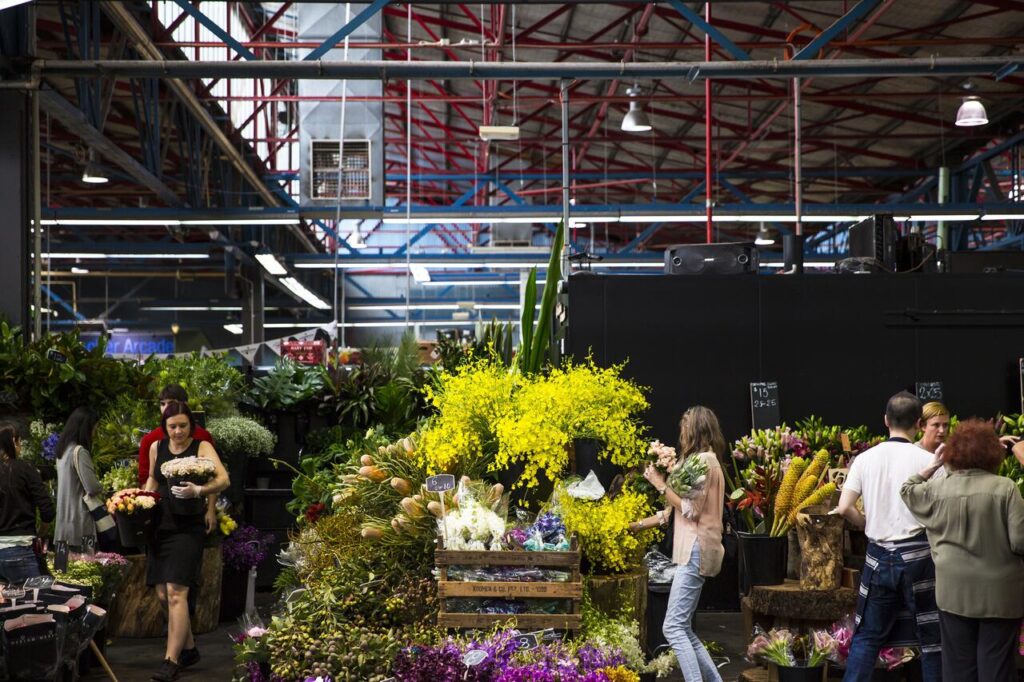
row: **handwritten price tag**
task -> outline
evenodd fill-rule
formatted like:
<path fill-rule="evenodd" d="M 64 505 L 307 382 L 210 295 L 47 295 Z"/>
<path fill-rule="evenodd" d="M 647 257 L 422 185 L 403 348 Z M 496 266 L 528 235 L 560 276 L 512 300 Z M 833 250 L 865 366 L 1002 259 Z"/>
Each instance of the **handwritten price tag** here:
<path fill-rule="evenodd" d="M 524 633 L 516 636 L 516 645 L 518 650 L 531 650 L 538 647 L 538 640 L 535 633 Z"/>
<path fill-rule="evenodd" d="M 428 492 L 432 492 L 439 493 L 449 491 L 455 489 L 455 477 L 450 474 L 441 474 L 433 476 L 427 478 L 426 483 L 426 488 Z"/>

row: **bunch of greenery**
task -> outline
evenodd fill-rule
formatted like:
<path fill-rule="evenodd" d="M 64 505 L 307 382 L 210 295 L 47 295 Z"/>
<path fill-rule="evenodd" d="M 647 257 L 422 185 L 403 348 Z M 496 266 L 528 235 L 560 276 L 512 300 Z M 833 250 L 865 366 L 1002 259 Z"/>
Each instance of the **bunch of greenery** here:
<path fill-rule="evenodd" d="M 77 330 L 48 336 L 25 345 L 21 329 L 0 321 L 0 384 L 3 388 L 2 402 L 10 409 L 27 412 L 47 421 L 62 423 L 75 408 L 84 405 L 106 405 L 124 394 L 142 400 L 153 396 L 152 367 L 106 357 L 106 339 L 102 335 L 93 349 L 85 349 Z"/>
<path fill-rule="evenodd" d="M 307 443 L 312 454 L 302 458 L 297 468 L 283 462 L 276 462 L 275 466 L 283 466 L 292 470 L 295 475 L 292 484 L 293 499 L 288 503 L 288 510 L 301 521 L 311 506 L 321 504 L 330 508 L 341 468 L 345 466 L 357 465 L 362 455 L 376 452 L 379 447 L 388 445 L 392 440 L 384 433 L 383 427 L 378 427 L 345 439 L 341 427 L 332 427 L 331 429 L 313 433 Z"/>
<path fill-rule="evenodd" d="M 159 424 L 159 415 L 154 402 L 144 402 L 130 395 L 122 395 L 111 401 L 108 408 L 101 416 L 96 428 L 93 440 L 92 455 L 95 468 L 101 475 L 109 470 L 119 461 L 137 459 L 139 449 L 143 436 Z"/>
<path fill-rule="evenodd" d="M 138 464 L 137 460 L 133 460 L 126 466 L 113 466 L 101 477 L 100 482 L 104 490 L 108 495 L 118 491 L 130 488 L 137 487 L 138 481 Z"/>
<path fill-rule="evenodd" d="M 545 364 L 558 365 L 558 346 L 554 342 L 553 320 L 558 286 L 562 277 L 561 272 L 562 251 L 565 239 L 565 224 L 560 222 L 554 235 L 546 275 L 546 280 L 540 303 L 540 312 L 536 319 L 536 330 L 534 317 L 536 302 L 536 268 L 531 269 L 526 286 L 520 326 L 522 336 L 516 363 L 523 374 L 530 375 L 539 372 Z"/>
<path fill-rule="evenodd" d="M 288 358 L 282 358 L 266 376 L 255 378 L 246 396 L 246 401 L 266 411 L 287 411 L 301 408 L 318 396 L 325 388 L 326 370 L 320 365 L 302 365 Z"/>
<path fill-rule="evenodd" d="M 452 371 L 472 358 L 479 357 L 490 357 L 504 366 L 512 366 L 514 334 L 511 323 L 493 320 L 484 327 L 479 339 L 469 342 L 454 338 L 445 338 L 440 340 L 436 347 L 438 362 L 443 369 Z"/>
<path fill-rule="evenodd" d="M 568 446 L 574 439 L 593 438 L 605 443 L 601 457 L 617 465 L 628 468 L 641 463 L 647 448 L 639 416 L 648 406 L 643 389 L 622 376 L 623 364 L 601 369 L 589 359 L 579 364 L 568 362 L 544 375 L 540 374 L 522 378 L 510 404 L 497 421 L 496 432 L 499 445 L 493 466 L 504 469 L 513 463 L 522 463 L 525 470 L 516 485 L 538 486 L 538 474 L 542 472 L 552 482 L 565 474 L 568 462 Z"/>
<path fill-rule="evenodd" d="M 213 438 L 219 454 L 224 457 L 241 456 L 248 456 L 255 457 L 272 455 L 276 444 L 276 435 L 257 421 L 246 417 L 236 416 L 234 417 L 221 417 L 209 419 L 206 427 Z"/>
<path fill-rule="evenodd" d="M 240 399 L 244 388 L 244 377 L 238 370 L 227 363 L 225 354 L 205 355 L 194 352 L 189 355 L 160 360 L 150 360 L 147 365 L 154 364 L 159 388 L 171 384 L 180 384 L 186 391 L 190 408 L 195 411 L 205 411 L 208 416 L 230 416 L 237 413 L 236 406 Z"/>
<path fill-rule="evenodd" d="M 379 426 L 392 437 L 404 435 L 415 429 L 417 421 L 426 415 L 427 409 L 422 390 L 431 372 L 422 368 L 417 341 L 411 333 L 405 333 L 397 347 L 373 346 L 362 351 L 362 364 L 353 367 L 341 366 L 333 368 L 327 373 L 325 388 L 318 409 L 347 433 L 355 433 Z"/>

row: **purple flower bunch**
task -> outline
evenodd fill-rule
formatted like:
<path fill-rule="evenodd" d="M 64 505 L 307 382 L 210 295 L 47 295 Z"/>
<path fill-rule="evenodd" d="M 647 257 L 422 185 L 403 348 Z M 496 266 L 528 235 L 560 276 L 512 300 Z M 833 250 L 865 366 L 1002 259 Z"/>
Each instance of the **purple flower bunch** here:
<path fill-rule="evenodd" d="M 50 433 L 42 442 L 41 446 L 43 459 L 48 462 L 54 462 L 57 456 L 56 449 L 59 438 L 59 433 Z"/>
<path fill-rule="evenodd" d="M 516 643 L 512 631 L 503 631 L 484 640 L 462 644 L 451 638 L 436 646 L 428 647 L 416 645 L 402 649 L 396 659 L 393 674 L 398 682 L 419 682 L 426 680 L 433 682 L 456 682 L 464 679 L 471 682 L 493 682 L 511 663 L 516 650 Z M 487 657 L 477 665 L 468 668 L 462 658 L 470 651 L 483 651 Z"/>
<path fill-rule="evenodd" d="M 493 682 L 608 682 L 608 678 L 605 673 L 598 671 L 593 671 L 581 673 L 573 670 L 557 671 L 546 669 L 540 663 L 516 668 L 504 670 Z"/>
<path fill-rule="evenodd" d="M 563 521 L 559 516 L 551 512 L 544 512 L 537 517 L 534 524 L 527 532 L 528 536 L 538 532 L 547 543 L 560 536 L 566 535 L 566 529 Z"/>
<path fill-rule="evenodd" d="M 247 571 L 261 564 L 267 557 L 270 545 L 273 541 L 273 534 L 262 534 L 257 528 L 247 525 L 241 525 L 229 536 L 222 542 L 222 557 L 225 565 L 235 571 Z"/>

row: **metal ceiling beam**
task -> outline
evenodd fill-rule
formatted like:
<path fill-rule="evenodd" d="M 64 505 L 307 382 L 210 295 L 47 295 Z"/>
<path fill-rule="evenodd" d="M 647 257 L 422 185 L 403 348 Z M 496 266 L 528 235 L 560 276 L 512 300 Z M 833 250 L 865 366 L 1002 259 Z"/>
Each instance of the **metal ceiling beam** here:
<path fill-rule="evenodd" d="M 268 206 L 280 206 L 281 202 L 267 186 L 200 101 L 189 85 L 179 78 L 167 75 L 166 66 L 171 64 L 188 65 L 192 62 L 167 62 L 163 54 L 126 6 L 121 3 L 103 3 L 103 9 L 118 28 L 131 42 L 136 51 L 144 57 L 145 61 L 128 62 L 138 65 L 164 64 L 164 68 L 156 70 L 164 75 L 156 77 L 168 79 L 168 86 L 177 96 L 239 173 L 256 191 Z M 299 226 L 293 226 L 292 232 L 309 252 L 316 252 L 317 248 Z M 211 73 L 183 77 L 211 77 Z M 258 65 L 263 62 L 254 61 L 245 64 Z"/>
<path fill-rule="evenodd" d="M 39 91 L 40 104 L 45 111 L 59 121 L 64 127 L 78 135 L 83 141 L 144 186 L 151 190 L 165 202 L 173 206 L 182 206 L 183 202 L 170 188 L 144 166 L 115 144 L 89 123 L 87 116 L 77 107 L 52 90 L 44 89 Z"/>
<path fill-rule="evenodd" d="M 213 127 L 218 144 L 233 152 L 232 157 L 241 158 L 195 97 L 178 78 L 270 78 L 371 80 L 440 78 L 450 80 L 483 79 L 568 78 L 598 80 L 641 78 L 730 79 L 763 79 L 880 77 L 993 76 L 1010 65 L 1024 65 L 1024 54 L 993 57 L 955 57 L 792 61 L 754 60 L 739 62 L 643 62 L 639 63 L 537 62 L 503 62 L 499 63 L 423 61 L 417 62 L 374 61 L 348 62 L 303 61 L 281 62 L 257 61 L 242 62 L 206 61 L 201 62 L 167 61 L 155 57 L 146 61 L 114 60 L 37 60 L 36 66 L 41 74 L 75 77 L 117 76 L 139 78 L 164 78 L 189 94 L 190 108 L 197 107 Z"/>

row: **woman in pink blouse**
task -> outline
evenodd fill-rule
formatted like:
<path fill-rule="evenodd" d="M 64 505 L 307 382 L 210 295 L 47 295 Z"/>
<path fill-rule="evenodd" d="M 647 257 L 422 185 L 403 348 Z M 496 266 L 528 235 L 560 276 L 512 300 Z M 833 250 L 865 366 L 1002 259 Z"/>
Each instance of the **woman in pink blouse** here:
<path fill-rule="evenodd" d="M 669 514 L 674 514 L 673 561 L 677 566 L 668 602 L 663 632 L 676 654 L 685 682 L 722 682 L 716 666 L 692 627 L 692 620 L 705 579 L 719 574 L 724 554 L 722 542 L 722 513 L 724 498 L 724 478 L 719 460 L 726 452 L 726 444 L 716 415 L 707 407 L 695 406 L 685 411 L 680 422 L 680 462 L 689 457 L 700 457 L 708 466 L 706 482 L 685 497 L 681 497 L 669 487 L 665 475 L 650 464 L 644 472 L 645 478 L 666 498 L 667 506 L 655 515 L 633 523 L 630 529 L 637 531 L 668 523 Z"/>

